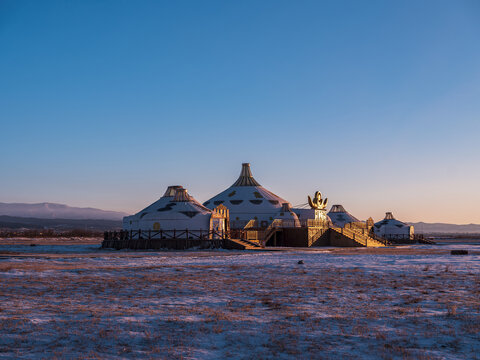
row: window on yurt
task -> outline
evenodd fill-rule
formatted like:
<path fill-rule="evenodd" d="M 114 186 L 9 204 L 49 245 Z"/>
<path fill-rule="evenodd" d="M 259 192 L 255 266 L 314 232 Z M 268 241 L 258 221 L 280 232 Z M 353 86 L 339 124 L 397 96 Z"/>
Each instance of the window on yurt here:
<path fill-rule="evenodd" d="M 253 192 L 254 196 L 257 198 L 263 198 L 263 197 L 258 191 L 254 191 L 256 192 Z"/>
<path fill-rule="evenodd" d="M 198 214 L 200 212 L 192 211 L 181 211 L 179 212 L 190 218 L 192 218 Z"/>

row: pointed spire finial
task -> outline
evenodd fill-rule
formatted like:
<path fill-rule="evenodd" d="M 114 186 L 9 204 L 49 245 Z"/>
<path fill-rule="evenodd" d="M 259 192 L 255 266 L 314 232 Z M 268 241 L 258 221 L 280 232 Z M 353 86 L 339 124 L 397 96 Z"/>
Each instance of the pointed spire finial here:
<path fill-rule="evenodd" d="M 187 189 L 181 188 L 177 189 L 173 202 L 186 202 L 190 201 L 190 197 L 188 193 Z"/>
<path fill-rule="evenodd" d="M 166 197 L 174 197 L 176 193 L 177 190 L 182 188 L 182 186 L 178 185 L 171 185 L 170 187 L 169 185 L 163 196 Z"/>
<path fill-rule="evenodd" d="M 252 172 L 251 174 L 250 164 L 248 163 L 243 163 L 241 173 L 238 179 L 237 180 L 232 186 L 260 186 L 260 185 L 253 177 Z"/>

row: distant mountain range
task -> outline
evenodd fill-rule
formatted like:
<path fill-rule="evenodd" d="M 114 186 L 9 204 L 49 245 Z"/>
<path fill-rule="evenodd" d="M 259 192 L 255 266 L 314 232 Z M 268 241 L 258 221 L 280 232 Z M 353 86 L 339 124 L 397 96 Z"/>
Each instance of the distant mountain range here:
<path fill-rule="evenodd" d="M 17 203 L 0 203 L 0 215 L 31 218 L 46 219 L 54 219 L 91 220 L 122 220 L 122 218 L 128 214 L 120 212 L 108 211 L 92 208 L 87 208 L 71 207 L 66 205 L 53 203 L 39 203 L 35 204 Z"/>
<path fill-rule="evenodd" d="M 102 229 L 106 230 L 120 228 L 122 218 L 128 214 L 121 212 L 109 211 L 93 208 L 86 208 L 72 207 L 63 204 L 49 203 L 26 204 L 26 203 L 0 203 L 0 228 L 65 228 L 72 229 L 81 228 Z M 423 233 L 428 234 L 458 234 L 473 233 L 480 234 L 480 224 L 468 224 L 462 225 L 442 223 L 430 223 L 418 222 L 409 224 L 415 226 L 415 233 L 419 234 Z"/>
<path fill-rule="evenodd" d="M 433 233 L 442 234 L 452 234 L 471 233 L 480 234 L 480 224 L 467 224 L 463 225 L 443 223 L 429 223 L 420 222 L 416 223 L 408 223 L 414 226 L 414 232 L 418 234 L 435 234 Z"/>
<path fill-rule="evenodd" d="M 123 221 L 119 220 L 91 219 L 51 219 L 41 218 L 19 217 L 0 215 L 0 229 L 54 229 L 62 231 L 65 230 L 79 229 L 100 231 L 121 229 Z M 480 234 L 480 225 L 473 224 L 465 225 L 460 225 L 440 223 L 409 223 L 415 226 L 415 234 Z"/>

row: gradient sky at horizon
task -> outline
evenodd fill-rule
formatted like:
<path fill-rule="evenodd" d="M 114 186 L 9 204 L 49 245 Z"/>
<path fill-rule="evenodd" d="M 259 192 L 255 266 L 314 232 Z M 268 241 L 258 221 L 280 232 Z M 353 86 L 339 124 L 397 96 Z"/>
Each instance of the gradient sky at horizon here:
<path fill-rule="evenodd" d="M 201 202 L 230 186 L 239 175 L 242 162 L 251 162 L 254 176 L 265 187 L 295 204 L 306 203 L 306 196 L 320 189 L 330 200 L 330 204 L 341 203 L 356 217 L 381 219 L 388 210 L 404 221 L 480 223 L 480 163 L 480 2 L 474 1 L 49 1 L 0 1 L 0 153 L 0 202 L 54 202 L 134 213 L 157 199 L 169 184 L 182 184 Z"/>

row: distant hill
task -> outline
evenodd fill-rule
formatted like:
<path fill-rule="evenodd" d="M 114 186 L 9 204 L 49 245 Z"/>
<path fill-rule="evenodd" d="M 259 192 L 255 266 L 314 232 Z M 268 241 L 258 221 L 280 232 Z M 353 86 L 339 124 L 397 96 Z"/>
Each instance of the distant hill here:
<path fill-rule="evenodd" d="M 471 233 L 480 234 L 480 224 L 468 224 L 462 225 L 442 223 L 429 223 L 419 222 L 417 223 L 408 223 L 414 226 L 414 230 L 416 234 L 427 233 L 441 233 L 448 234 L 446 233 L 452 234 Z"/>
<path fill-rule="evenodd" d="M 108 230 L 121 228 L 122 224 L 121 219 L 129 214 L 119 212 L 109 211 L 93 208 L 86 208 L 72 207 L 63 204 L 49 203 L 25 204 L 27 203 L 4 203 L 0 202 L 0 228 L 20 229 L 18 228 L 37 229 L 49 228 L 54 229 L 77 229 Z M 480 234 L 480 224 L 467 224 L 463 225 L 443 223 L 430 223 L 418 222 L 409 224 L 415 226 L 415 233 L 419 234 L 424 233 L 462 234 L 467 234 L 471 233 Z"/>
<path fill-rule="evenodd" d="M 116 230 L 122 228 L 122 222 L 118 220 L 90 219 L 50 219 L 30 218 L 6 216 L 2 215 L 0 218 L 0 229 L 11 229 L 15 230 L 20 229 L 44 229 L 67 230 L 79 229 L 86 230 L 104 231 L 107 230 Z"/>
<path fill-rule="evenodd" d="M 99 220 L 120 220 L 128 214 L 120 212 L 108 211 L 92 208 L 87 208 L 71 207 L 63 204 L 49 203 L 26 204 L 26 203 L 0 203 L 0 215 L 46 219 L 58 219 Z"/>

